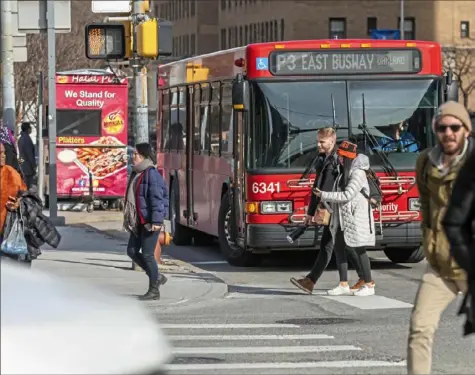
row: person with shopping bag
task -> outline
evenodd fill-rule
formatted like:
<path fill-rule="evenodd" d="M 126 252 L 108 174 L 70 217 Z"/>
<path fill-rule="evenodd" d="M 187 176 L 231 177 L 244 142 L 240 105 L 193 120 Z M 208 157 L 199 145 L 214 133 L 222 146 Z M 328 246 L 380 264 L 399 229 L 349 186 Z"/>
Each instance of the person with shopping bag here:
<path fill-rule="evenodd" d="M 22 230 L 20 217 L 14 217 L 14 213 L 20 208 L 20 194 L 27 189 L 27 188 L 21 176 L 15 168 L 6 164 L 16 157 L 4 137 L 0 137 L 0 245 L 1 255 L 16 260 L 23 260 L 28 258 L 28 253 Z"/>

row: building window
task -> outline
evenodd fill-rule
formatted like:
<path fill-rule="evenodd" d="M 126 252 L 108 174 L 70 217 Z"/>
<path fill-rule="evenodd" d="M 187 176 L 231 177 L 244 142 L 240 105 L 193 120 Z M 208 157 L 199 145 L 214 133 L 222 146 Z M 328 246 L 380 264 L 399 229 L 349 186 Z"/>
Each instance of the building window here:
<path fill-rule="evenodd" d="M 227 48 L 231 48 L 232 44 L 232 29 L 230 28 L 228 28 L 228 33 L 227 31 L 228 39 Z"/>
<path fill-rule="evenodd" d="M 240 46 L 244 45 L 243 34 L 243 28 L 241 25 L 239 28 L 239 46 Z"/>
<path fill-rule="evenodd" d="M 404 34 L 403 39 L 406 40 L 414 40 L 416 39 L 415 26 L 415 18 L 413 17 L 406 17 L 404 23 Z M 398 19 L 398 28 L 399 30 L 400 20 L 400 16 Z"/>
<path fill-rule="evenodd" d="M 265 41 L 264 36 L 264 22 L 261 22 L 260 25 L 260 31 L 259 40 L 260 42 L 264 42 Z"/>
<path fill-rule="evenodd" d="M 253 41 L 251 42 L 256 43 L 258 40 L 258 24 L 253 24 Z"/>
<path fill-rule="evenodd" d="M 265 42 L 270 41 L 271 37 L 270 39 L 269 26 L 269 22 L 265 22 Z"/>
<path fill-rule="evenodd" d="M 368 17 L 367 20 L 367 35 L 370 36 L 371 36 L 371 34 L 372 30 L 376 30 L 377 28 L 377 18 L 375 17 Z"/>
<path fill-rule="evenodd" d="M 249 42 L 249 26 L 247 25 L 245 25 L 244 30 L 244 44 L 246 44 L 246 46 Z"/>
<path fill-rule="evenodd" d="M 276 39 L 274 37 L 274 21 L 270 21 L 269 24 L 269 41 L 275 41 Z"/>
<path fill-rule="evenodd" d="M 221 29 L 221 49 L 226 49 L 226 29 Z"/>
<path fill-rule="evenodd" d="M 281 41 L 283 41 L 285 37 L 285 20 L 283 19 L 281 19 L 280 25 L 281 23 L 280 30 L 280 37 Z"/>
<path fill-rule="evenodd" d="M 191 54 L 193 57 L 196 53 L 196 36 L 197 35 L 193 34 L 191 36 Z"/>
<path fill-rule="evenodd" d="M 331 18 L 329 21 L 329 37 L 332 39 L 342 39 L 346 38 L 346 19 L 344 18 Z"/>
<path fill-rule="evenodd" d="M 470 25 L 469 21 L 461 21 L 460 24 L 460 37 L 463 38 L 469 38 L 470 36 Z"/>
<path fill-rule="evenodd" d="M 189 15 L 189 7 L 190 3 L 189 1 L 185 1 L 184 4 L 184 15 L 185 17 L 189 17 L 190 13 Z"/>
<path fill-rule="evenodd" d="M 225 10 L 226 8 L 226 4 L 227 0 L 221 0 L 221 10 Z"/>
<path fill-rule="evenodd" d="M 194 0 L 190 0 L 190 15 L 193 16 L 195 15 L 196 11 L 196 1 Z"/>

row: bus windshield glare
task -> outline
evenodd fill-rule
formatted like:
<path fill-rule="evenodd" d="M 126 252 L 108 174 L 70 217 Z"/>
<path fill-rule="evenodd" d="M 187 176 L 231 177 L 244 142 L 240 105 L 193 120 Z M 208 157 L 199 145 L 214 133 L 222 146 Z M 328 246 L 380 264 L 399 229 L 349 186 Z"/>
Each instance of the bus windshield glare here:
<path fill-rule="evenodd" d="M 361 151 L 370 154 L 377 148 L 393 158 L 398 156 L 392 154 L 412 153 L 414 155 L 423 149 L 432 145 L 430 125 L 438 103 L 439 91 L 439 81 L 431 79 L 383 80 L 321 81 L 254 82 L 255 107 L 249 130 L 249 168 L 305 168 L 316 155 L 316 129 L 335 125 L 339 127 L 337 134 L 339 140 L 350 139 L 358 143 Z M 363 94 L 367 128 L 377 141 L 377 145 L 371 145 L 358 127 L 363 121 Z"/>

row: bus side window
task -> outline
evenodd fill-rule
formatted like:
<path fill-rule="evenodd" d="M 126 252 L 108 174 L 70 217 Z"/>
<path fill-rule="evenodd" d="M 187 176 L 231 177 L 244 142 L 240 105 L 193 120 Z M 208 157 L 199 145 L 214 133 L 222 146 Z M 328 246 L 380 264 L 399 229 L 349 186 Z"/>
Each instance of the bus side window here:
<path fill-rule="evenodd" d="M 209 124 L 210 132 L 210 148 L 212 154 L 219 155 L 220 129 L 220 106 L 221 86 L 219 82 L 212 84 L 212 95 L 210 103 L 210 120 Z"/>
<path fill-rule="evenodd" d="M 161 139 L 161 147 L 162 151 L 168 151 L 169 147 L 169 138 L 170 116 L 170 98 L 169 91 L 170 90 L 166 89 L 162 91 L 162 113 L 161 130 L 162 134 Z"/>
<path fill-rule="evenodd" d="M 194 113 L 193 136 L 193 152 L 199 153 L 201 149 L 200 141 L 201 111 L 201 88 L 199 84 L 194 86 L 194 90 L 193 97 L 194 95 L 193 103 L 195 114 Z"/>
<path fill-rule="evenodd" d="M 210 92 L 211 86 L 208 84 L 202 84 L 201 89 L 201 104 L 200 113 L 201 125 L 200 134 L 201 154 L 209 154 L 210 148 L 210 140 L 209 117 L 210 117 L 209 113 L 210 103 L 209 104 L 210 98 Z"/>
<path fill-rule="evenodd" d="M 224 82 L 222 85 L 221 112 L 221 153 L 228 154 L 232 152 L 232 130 L 231 126 L 232 120 L 232 82 Z"/>

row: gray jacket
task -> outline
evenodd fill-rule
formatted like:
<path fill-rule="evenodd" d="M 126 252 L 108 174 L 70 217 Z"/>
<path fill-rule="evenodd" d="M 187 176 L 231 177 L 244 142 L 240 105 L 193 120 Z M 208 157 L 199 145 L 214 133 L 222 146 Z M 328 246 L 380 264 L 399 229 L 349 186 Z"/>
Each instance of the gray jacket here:
<path fill-rule="evenodd" d="M 349 174 L 349 181 L 344 191 L 339 188 L 332 192 L 321 192 L 321 199 L 325 206 L 333 213 L 330 224 L 330 230 L 334 238 L 339 225 L 343 231 L 346 245 L 352 247 L 375 246 L 375 234 L 374 219 L 372 211 L 368 209 L 369 202 L 361 192 L 362 188 L 369 196 L 369 187 L 366 172 L 370 168 L 369 158 L 365 155 L 359 154 L 352 163 Z M 336 181 L 335 186 L 339 186 L 340 175 Z"/>

